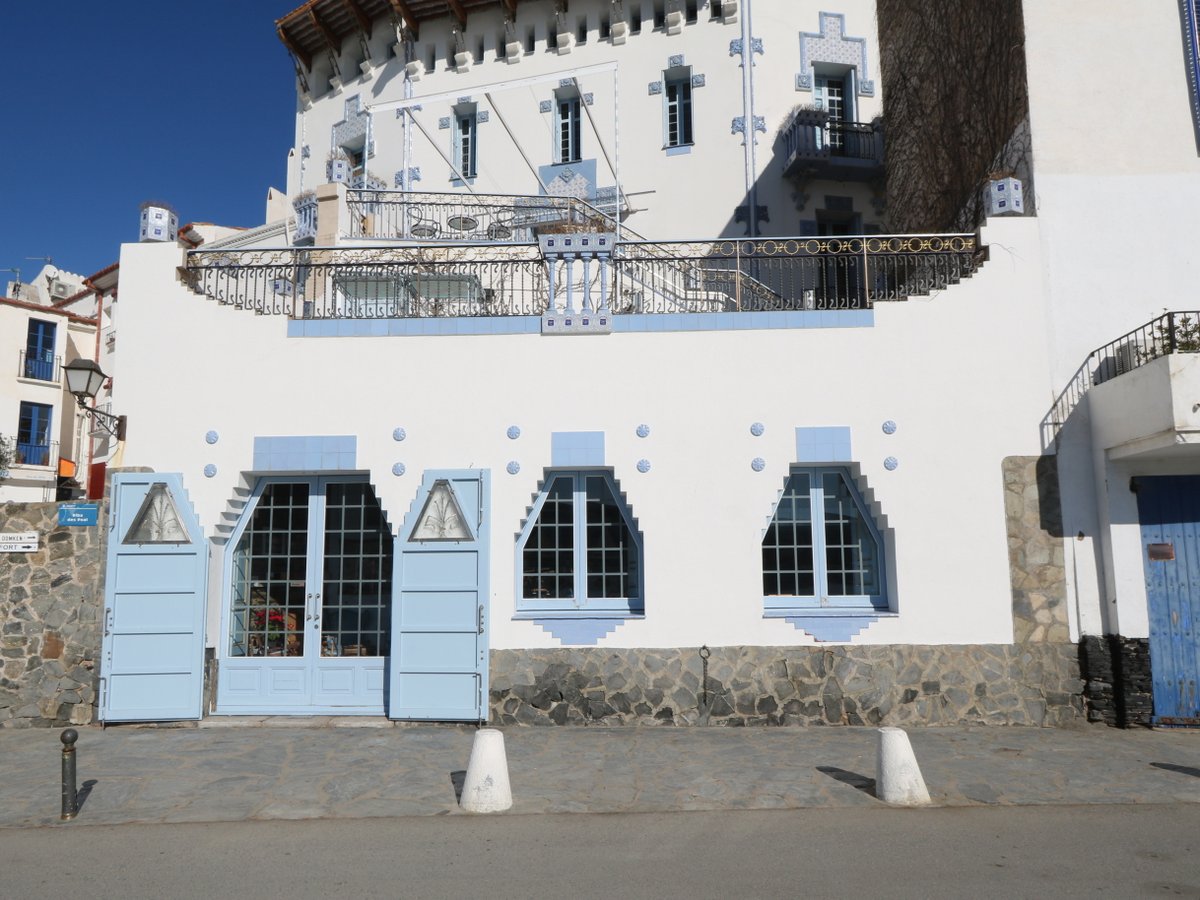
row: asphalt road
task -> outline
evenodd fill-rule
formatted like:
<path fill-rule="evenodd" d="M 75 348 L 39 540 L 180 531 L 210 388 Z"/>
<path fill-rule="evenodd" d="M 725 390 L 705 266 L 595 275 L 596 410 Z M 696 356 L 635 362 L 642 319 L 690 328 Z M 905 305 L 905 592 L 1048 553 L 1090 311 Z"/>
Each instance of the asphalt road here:
<path fill-rule="evenodd" d="M 595 815 L 454 816 L 393 819 L 280 821 L 163 825 L 90 826 L 74 823 L 41 828 L 0 829 L 0 897 L 9 898 L 369 898 L 651 898 L 1036 897 L 1200 897 L 1200 804 L 940 808 L 917 810 L 862 808 Z"/>

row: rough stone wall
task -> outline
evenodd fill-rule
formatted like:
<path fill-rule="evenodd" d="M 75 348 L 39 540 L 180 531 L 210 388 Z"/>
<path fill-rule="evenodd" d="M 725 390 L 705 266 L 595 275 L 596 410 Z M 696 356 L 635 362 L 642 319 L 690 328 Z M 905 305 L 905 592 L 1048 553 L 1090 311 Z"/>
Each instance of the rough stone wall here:
<path fill-rule="evenodd" d="M 1062 522 L 1057 473 L 1057 456 L 1007 457 L 1002 464 L 1005 498 L 1006 525 L 1013 599 L 1014 637 L 1015 643 L 1042 642 L 1066 642 L 1070 640 L 1067 611 Z"/>
<path fill-rule="evenodd" d="M 543 650 L 498 650 L 491 653 L 490 719 L 494 724 L 785 725 L 942 725 L 955 724 L 1064 725 L 1084 720 L 1075 645 L 1046 643 L 1021 645 L 907 645 L 807 647 L 712 647 L 707 680 L 697 648 L 637 649 L 570 648 Z"/>
<path fill-rule="evenodd" d="M 98 526 L 61 528 L 57 523 L 58 503 L 0 503 L 0 530 L 8 532 L 37 531 L 41 542 L 36 553 L 0 553 L 0 727 L 48 726 L 91 723 L 95 709 L 100 649 L 107 504 L 101 504 Z"/>
<path fill-rule="evenodd" d="M 1109 725 L 1128 727 L 1149 724 L 1153 709 L 1152 679 L 1148 638 L 1125 638 L 1117 635 L 1083 636 L 1080 645 L 1080 662 L 1085 684 L 1084 693 L 1089 721 L 1101 721 Z"/>

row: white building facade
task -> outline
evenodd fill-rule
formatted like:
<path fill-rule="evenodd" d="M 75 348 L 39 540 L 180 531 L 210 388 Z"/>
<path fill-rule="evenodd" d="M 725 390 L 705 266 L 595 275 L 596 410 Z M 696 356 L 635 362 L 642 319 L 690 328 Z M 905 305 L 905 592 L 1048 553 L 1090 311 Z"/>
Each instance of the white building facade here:
<path fill-rule="evenodd" d="M 1147 640 L 1157 603 L 1136 571 L 1146 541 L 1127 500 L 1114 520 L 1114 477 L 1200 473 L 1169 431 L 1190 433 L 1185 347 L 1097 387 L 1091 377 L 1069 411 L 1056 400 L 1091 351 L 1155 315 L 1189 263 L 1170 237 L 1154 252 L 1153 293 L 1130 299 L 1120 260 L 1096 240 L 1087 177 L 1070 150 L 1074 132 L 1099 114 L 1071 88 L 1094 81 L 1103 55 L 1066 58 L 1042 43 L 1076 21 L 1101 45 L 1179 46 L 1180 9 L 1164 1 L 1130 30 L 1114 5 L 1024 10 L 1038 216 L 993 217 L 976 233 L 888 235 L 883 183 L 888 85 L 880 82 L 874 3 L 770 3 L 328 2 L 314 0 L 277 23 L 300 73 L 296 140 L 287 175 L 295 216 L 187 251 L 169 241 L 124 247 L 122 349 L 116 373 L 129 437 L 116 490 L 107 602 L 119 627 L 104 652 L 107 718 L 180 718 L 203 714 L 335 713 L 508 723 L 1060 723 L 1108 716 L 1123 688 L 1097 677 L 1102 641 L 1080 656 L 1082 637 Z M 1161 109 L 1132 112 L 1157 122 L 1155 146 L 1133 154 L 1119 140 L 1088 156 L 1113 169 L 1108 222 L 1169 208 L 1173 236 L 1185 220 L 1197 178 L 1187 79 L 1163 62 Z M 195 372 L 185 405 L 159 388 L 165 371 Z M 1112 447 L 1155 447 L 1145 460 Z"/>

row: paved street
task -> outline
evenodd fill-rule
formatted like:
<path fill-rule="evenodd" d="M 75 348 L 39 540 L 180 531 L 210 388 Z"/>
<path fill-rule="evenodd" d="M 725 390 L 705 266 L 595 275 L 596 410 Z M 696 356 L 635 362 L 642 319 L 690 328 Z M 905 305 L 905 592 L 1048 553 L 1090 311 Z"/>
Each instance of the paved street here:
<path fill-rule="evenodd" d="M 208 719 L 199 727 L 89 727 L 80 729 L 78 771 L 85 798 L 77 824 L 96 824 L 459 815 L 455 793 L 470 753 L 474 730 L 466 726 L 394 726 L 381 720 Z M 871 728 L 513 728 L 504 729 L 516 814 L 883 807 L 872 794 L 877 733 Z M 1163 804 L 1200 802 L 1200 732 L 1119 730 L 1097 726 L 1075 729 L 995 728 L 936 728 L 912 730 L 909 735 L 936 806 L 1072 804 Z M 57 824 L 60 801 L 60 730 L 0 730 L 0 827 Z"/>
<path fill-rule="evenodd" d="M 962 807 L 925 810 L 821 809 L 586 816 L 503 816 L 251 822 L 157 826 L 35 828 L 0 832 L 0 896 L 25 900 L 60 900 L 64 897 L 127 898 L 417 898 L 613 898 L 668 900 L 893 897 L 897 898 L 1200 897 L 1196 852 L 1200 847 L 1200 804 L 1118 806 L 1104 804 L 1081 807 Z"/>

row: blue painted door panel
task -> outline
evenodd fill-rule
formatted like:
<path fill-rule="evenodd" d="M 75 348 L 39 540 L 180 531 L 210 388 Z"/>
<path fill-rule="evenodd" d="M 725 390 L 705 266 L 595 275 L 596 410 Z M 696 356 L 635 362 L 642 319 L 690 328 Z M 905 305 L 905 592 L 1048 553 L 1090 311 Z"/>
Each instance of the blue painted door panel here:
<path fill-rule="evenodd" d="M 479 721 L 486 719 L 488 633 L 489 561 L 489 472 L 485 470 L 428 471 L 397 537 L 395 558 L 397 594 L 393 610 L 388 715 L 396 719 Z M 434 530 L 422 526 L 430 496 L 449 488 L 455 507 L 465 521 L 447 537 L 434 536 Z"/>
<path fill-rule="evenodd" d="M 1200 476 L 1159 476 L 1136 478 L 1150 627 L 1150 646 L 1155 720 L 1168 724 L 1174 719 L 1180 724 L 1200 724 L 1200 692 L 1196 689 L 1200 676 L 1200 636 L 1195 629 L 1200 617 Z"/>
<path fill-rule="evenodd" d="M 100 718 L 105 721 L 141 721 L 200 718 L 202 698 L 208 547 L 177 474 L 116 473 L 113 480 L 109 528 L 102 651 Z M 179 540 L 139 543 L 133 526 L 147 496 L 154 485 L 164 485 L 181 531 L 166 536 Z"/>

